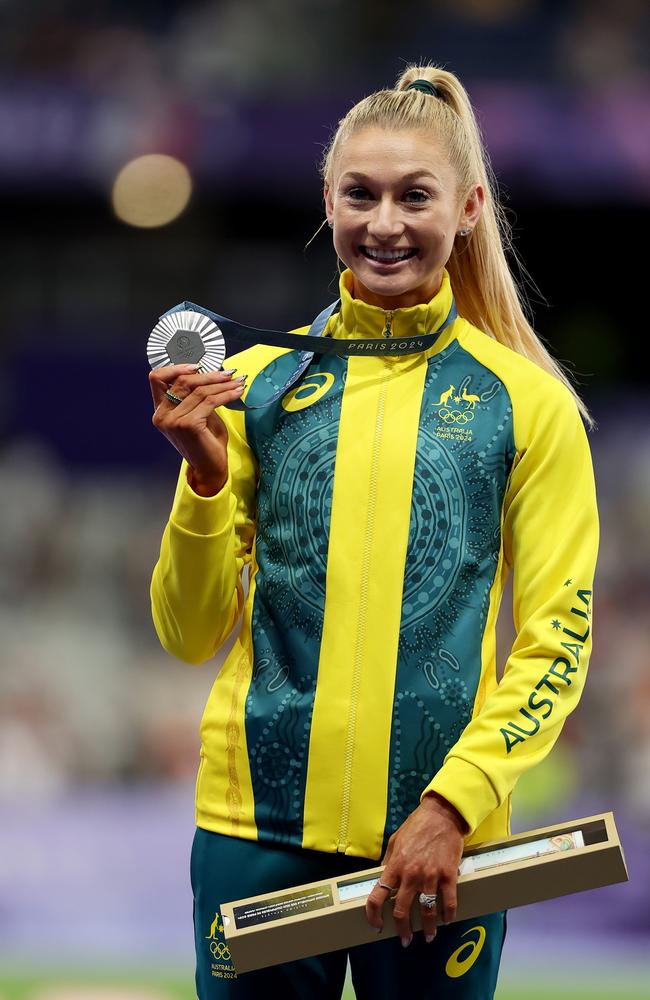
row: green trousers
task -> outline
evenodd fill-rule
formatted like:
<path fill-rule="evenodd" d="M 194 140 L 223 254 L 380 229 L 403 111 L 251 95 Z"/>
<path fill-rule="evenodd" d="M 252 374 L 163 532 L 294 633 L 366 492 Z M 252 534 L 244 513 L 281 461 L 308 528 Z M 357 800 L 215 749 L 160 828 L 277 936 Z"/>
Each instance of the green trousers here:
<path fill-rule="evenodd" d="M 196 956 L 196 988 L 198 1000 L 220 1000 L 276 996 L 281 1000 L 340 1000 L 344 984 L 348 957 L 357 1000 L 399 1000 L 402 996 L 424 1000 L 493 1000 L 506 928 L 506 910 L 440 927 L 432 943 L 426 943 L 422 931 L 415 931 L 410 945 L 404 949 L 398 936 L 237 975 L 224 938 L 220 907 L 221 903 L 331 877 L 335 877 L 378 866 L 377 860 L 294 848 L 235 838 L 196 828 L 191 853 L 191 875 Z"/>

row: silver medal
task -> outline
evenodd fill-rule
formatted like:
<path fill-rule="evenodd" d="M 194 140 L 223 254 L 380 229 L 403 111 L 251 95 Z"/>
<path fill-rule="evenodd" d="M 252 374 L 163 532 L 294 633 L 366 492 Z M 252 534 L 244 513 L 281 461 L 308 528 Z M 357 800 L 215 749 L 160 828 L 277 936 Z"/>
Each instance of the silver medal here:
<path fill-rule="evenodd" d="M 191 310 L 182 310 L 162 317 L 151 332 L 147 345 L 147 356 L 152 369 L 168 365 L 185 364 L 200 364 L 200 371 L 220 371 L 226 354 L 226 347 L 222 331 L 212 319 L 202 313 Z"/>

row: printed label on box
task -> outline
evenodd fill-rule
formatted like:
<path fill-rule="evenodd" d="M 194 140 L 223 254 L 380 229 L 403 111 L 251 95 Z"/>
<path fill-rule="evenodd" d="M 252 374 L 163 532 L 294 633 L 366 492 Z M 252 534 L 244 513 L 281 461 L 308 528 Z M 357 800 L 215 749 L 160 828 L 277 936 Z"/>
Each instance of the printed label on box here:
<path fill-rule="evenodd" d="M 459 875 L 464 875 L 479 871 L 487 868 L 518 861 L 526 860 L 540 856 L 585 846 L 582 831 L 578 830 L 570 833 L 559 834 L 554 836 L 522 844 L 513 845 L 462 859 L 459 870 Z"/>
<path fill-rule="evenodd" d="M 368 896 L 378 881 L 378 877 L 367 878 L 361 881 L 356 881 L 352 882 L 349 880 L 336 882 L 340 901 L 345 902 L 349 900 Z"/>
<path fill-rule="evenodd" d="M 274 921 L 283 918 L 325 908 L 333 905 L 332 891 L 329 883 L 308 889 L 292 892 L 240 905 L 233 908 L 233 914 L 237 928 Z"/>

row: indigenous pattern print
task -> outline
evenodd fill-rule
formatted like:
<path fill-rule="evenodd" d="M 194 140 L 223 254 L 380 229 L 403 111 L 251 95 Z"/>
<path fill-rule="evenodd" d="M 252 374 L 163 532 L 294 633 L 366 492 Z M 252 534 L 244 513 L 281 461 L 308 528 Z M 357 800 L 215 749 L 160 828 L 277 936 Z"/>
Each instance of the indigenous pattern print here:
<path fill-rule="evenodd" d="M 500 547 L 500 518 L 506 482 L 515 455 L 510 397 L 502 383 L 457 344 L 430 363 L 423 396 L 414 477 L 393 715 L 385 841 L 416 807 L 431 768 L 436 771 L 469 722 L 481 673 L 481 645 Z M 440 411 L 472 414 L 470 433 L 449 435 Z M 440 385 L 450 386 L 441 394 Z"/>
<path fill-rule="evenodd" d="M 314 381 L 319 367 L 313 364 L 304 380 L 315 384 L 316 392 L 293 391 L 294 406 L 288 410 L 280 399 L 274 406 L 247 414 L 249 439 L 261 469 L 258 491 L 256 589 L 252 620 L 255 639 L 253 672 L 246 702 L 246 726 L 259 839 L 300 844 L 310 725 L 318 668 L 318 658 L 324 610 L 327 556 L 338 421 L 345 376 L 345 361 L 335 358 L 320 363 L 329 369 L 330 380 Z M 292 355 L 284 355 L 263 371 L 251 388 L 262 396 L 287 378 L 294 363 Z M 326 394 L 317 390 L 323 386 L 331 389 Z M 294 407 L 299 398 L 304 405 L 299 409 Z"/>

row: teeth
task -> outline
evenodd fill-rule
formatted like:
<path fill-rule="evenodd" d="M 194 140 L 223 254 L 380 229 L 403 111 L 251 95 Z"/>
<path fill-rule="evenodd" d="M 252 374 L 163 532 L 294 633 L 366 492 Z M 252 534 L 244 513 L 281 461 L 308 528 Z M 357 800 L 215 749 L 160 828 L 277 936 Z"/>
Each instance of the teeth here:
<path fill-rule="evenodd" d="M 412 254 L 414 248 L 410 248 L 405 250 L 379 250 L 368 247 L 364 247 L 365 254 L 373 259 L 391 261 L 400 259 L 404 259 Z"/>

